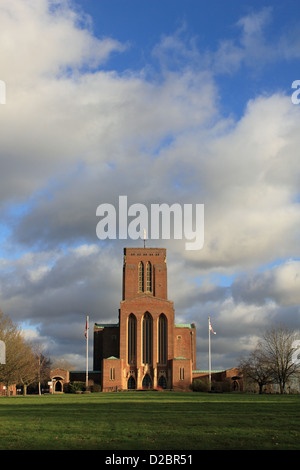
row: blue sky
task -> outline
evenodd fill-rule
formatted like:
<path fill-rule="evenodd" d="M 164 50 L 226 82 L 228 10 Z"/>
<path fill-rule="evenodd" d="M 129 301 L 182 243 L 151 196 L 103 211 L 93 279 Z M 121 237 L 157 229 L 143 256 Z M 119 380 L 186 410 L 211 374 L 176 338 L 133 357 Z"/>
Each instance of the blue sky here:
<path fill-rule="evenodd" d="M 30 340 L 42 343 L 52 358 L 69 360 L 77 369 L 85 365 L 84 325 L 86 313 L 92 322 L 116 322 L 121 294 L 123 246 L 137 244 L 132 240 L 99 240 L 96 235 L 96 208 L 103 203 L 116 204 L 120 195 L 127 195 L 129 204 L 140 203 L 148 207 L 153 203 L 205 204 L 205 240 L 203 249 L 194 252 L 185 250 L 183 240 L 152 240 L 149 244 L 166 247 L 168 255 L 169 298 L 174 301 L 177 322 L 195 322 L 197 329 L 197 368 L 207 369 L 207 316 L 211 317 L 214 330 L 213 368 L 220 369 L 236 366 L 240 356 L 248 354 L 266 328 L 281 323 L 297 331 L 300 317 L 299 188 L 300 105 L 292 104 L 292 82 L 300 79 L 300 9 L 297 1 L 122 0 L 2 0 L 0 7 L 0 79 L 6 82 L 6 105 L 0 105 L 0 210 L 0 308 L 23 327 Z"/>
<path fill-rule="evenodd" d="M 155 71 L 159 71 L 159 65 L 153 53 L 160 39 L 177 34 L 179 39 L 186 42 L 186 48 L 197 48 L 200 54 L 217 51 L 224 40 L 229 41 L 238 47 L 242 45 L 241 41 L 242 17 L 264 17 L 262 35 L 265 44 L 276 48 L 281 38 L 290 36 L 295 48 L 297 43 L 297 35 L 299 6 L 296 1 L 259 1 L 216 0 L 211 2 L 198 0 L 144 1 L 109 0 L 103 1 L 85 0 L 77 3 L 93 18 L 93 31 L 99 37 L 110 36 L 130 45 L 124 56 L 114 55 L 106 66 L 122 73 L 128 70 L 140 70 L 151 66 Z M 291 85 L 287 78 L 288 74 L 294 74 L 298 67 L 292 60 L 288 61 L 279 56 L 276 61 L 264 55 L 263 63 L 256 61 L 252 70 L 241 64 L 236 73 L 215 70 L 215 76 L 221 90 L 220 102 L 224 107 L 224 112 L 235 112 L 239 115 L 244 110 L 247 100 L 262 92 L 270 93 L 281 89 L 289 93 Z M 188 57 L 181 56 L 181 66 L 196 65 L 189 62 Z"/>

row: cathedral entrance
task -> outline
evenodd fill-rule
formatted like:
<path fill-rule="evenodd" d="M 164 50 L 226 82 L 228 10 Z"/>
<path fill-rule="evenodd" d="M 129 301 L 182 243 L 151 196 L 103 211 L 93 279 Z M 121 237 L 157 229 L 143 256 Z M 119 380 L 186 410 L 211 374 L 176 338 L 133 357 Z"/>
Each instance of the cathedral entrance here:
<path fill-rule="evenodd" d="M 166 379 L 163 375 L 159 378 L 158 385 L 158 386 L 164 389 L 168 388 L 167 387 L 167 384 Z"/>
<path fill-rule="evenodd" d="M 131 390 L 136 389 L 136 384 L 135 380 L 133 376 L 130 376 L 128 380 L 127 386 L 128 390 Z"/>
<path fill-rule="evenodd" d="M 152 381 L 150 376 L 148 375 L 150 374 L 146 374 L 143 379 L 142 384 L 142 388 L 145 389 L 152 389 Z"/>

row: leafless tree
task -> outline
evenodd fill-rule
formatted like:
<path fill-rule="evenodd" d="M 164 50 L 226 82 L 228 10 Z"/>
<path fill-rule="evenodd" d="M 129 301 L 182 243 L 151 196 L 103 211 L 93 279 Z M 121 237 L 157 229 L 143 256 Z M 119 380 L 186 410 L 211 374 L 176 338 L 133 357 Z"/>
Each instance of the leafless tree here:
<path fill-rule="evenodd" d="M 0 366 L 0 382 L 4 382 L 8 393 L 9 386 L 17 383 L 19 378 L 18 374 L 20 367 L 20 361 L 22 358 L 22 353 L 20 350 L 20 345 L 23 344 L 23 340 L 20 329 L 7 317 L 6 317 L 2 311 L 0 311 L 0 339 L 5 342 L 6 352 L 6 363 L 1 365 Z"/>
<path fill-rule="evenodd" d="M 51 362 L 44 352 L 41 345 L 39 344 L 38 344 L 33 347 L 35 359 L 35 363 L 37 375 L 38 392 L 40 396 L 41 394 L 41 383 L 47 381 L 49 381 L 50 377 L 50 368 Z"/>
<path fill-rule="evenodd" d="M 239 368 L 243 374 L 244 379 L 249 380 L 257 384 L 259 388 L 260 395 L 263 391 L 263 387 L 269 384 L 273 383 L 273 379 L 272 370 L 269 365 L 269 364 L 262 355 L 260 350 L 257 347 L 249 356 L 248 358 L 242 358 L 239 364 Z"/>
<path fill-rule="evenodd" d="M 245 359 L 241 359 L 239 366 L 243 373 L 244 377 L 258 384 L 259 388 L 259 393 L 262 393 L 263 387 L 269 384 L 275 383 L 279 385 L 280 393 L 284 393 L 286 385 L 291 378 L 299 376 L 300 370 L 299 361 L 293 361 L 295 347 L 294 347 L 297 337 L 296 333 L 283 326 L 273 327 L 265 332 L 257 345 L 255 350 Z"/>
<path fill-rule="evenodd" d="M 266 331 L 258 346 L 260 350 L 261 354 L 271 371 L 274 382 L 275 382 L 279 385 L 280 393 L 284 393 L 287 382 L 293 377 L 297 376 L 300 371 L 299 363 L 293 361 L 293 354 L 295 350 L 294 346 L 297 336 L 295 332 L 283 326 L 274 327 Z"/>
<path fill-rule="evenodd" d="M 27 341 L 26 341 L 20 328 L 16 325 L 0 310 L 0 340 L 4 341 L 6 349 L 6 363 L 0 365 L 0 382 L 4 383 L 8 392 L 10 386 L 16 384 L 22 385 L 24 395 L 27 391 L 27 387 L 35 382 L 38 382 L 42 373 L 41 358 L 37 359 L 37 354 L 34 346 Z"/>

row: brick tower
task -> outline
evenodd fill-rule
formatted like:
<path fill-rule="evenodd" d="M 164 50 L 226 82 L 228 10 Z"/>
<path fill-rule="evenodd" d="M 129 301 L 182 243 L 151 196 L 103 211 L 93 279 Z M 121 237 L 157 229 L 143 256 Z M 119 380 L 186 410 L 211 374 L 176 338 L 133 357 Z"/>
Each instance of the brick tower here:
<path fill-rule="evenodd" d="M 192 370 L 196 368 L 196 333 L 194 324 L 175 324 L 173 303 L 167 297 L 167 275 L 166 252 L 165 248 L 124 248 L 122 300 L 120 306 L 118 324 L 108 324 L 104 325 L 96 323 L 94 327 L 94 370 L 101 371 L 103 390 L 157 388 L 187 390 L 192 381 Z"/>

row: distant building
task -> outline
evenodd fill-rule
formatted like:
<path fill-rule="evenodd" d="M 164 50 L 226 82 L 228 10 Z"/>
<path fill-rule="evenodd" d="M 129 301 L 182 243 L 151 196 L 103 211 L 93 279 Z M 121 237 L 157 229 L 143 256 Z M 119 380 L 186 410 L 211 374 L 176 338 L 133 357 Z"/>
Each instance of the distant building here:
<path fill-rule="evenodd" d="M 53 369 L 50 371 L 49 392 L 52 393 L 63 393 L 65 386 L 69 383 L 70 379 L 70 372 L 67 370 L 59 368 L 55 368 L 57 369 Z"/>
<path fill-rule="evenodd" d="M 17 389 L 15 384 L 13 385 L 9 385 L 8 388 L 8 390 L 5 384 L 0 382 L 0 396 L 12 396 L 17 394 Z"/>
<path fill-rule="evenodd" d="M 222 384 L 219 390 L 226 391 L 232 391 L 241 392 L 245 391 L 244 388 L 244 382 L 243 377 L 241 373 L 238 368 L 232 368 L 227 370 L 215 371 L 211 371 L 212 389 L 213 391 L 214 389 L 218 390 L 218 386 Z M 209 377 L 209 371 L 195 370 L 193 372 L 193 380 L 199 379 L 203 381 L 208 381 Z"/>

